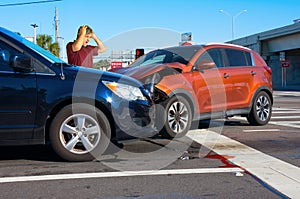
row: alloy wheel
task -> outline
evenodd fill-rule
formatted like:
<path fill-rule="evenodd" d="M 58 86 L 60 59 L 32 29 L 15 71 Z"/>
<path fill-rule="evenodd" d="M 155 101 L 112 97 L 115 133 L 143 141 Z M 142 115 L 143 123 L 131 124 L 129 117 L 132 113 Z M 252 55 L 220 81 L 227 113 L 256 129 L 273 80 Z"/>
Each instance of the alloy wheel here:
<path fill-rule="evenodd" d="M 263 95 L 261 96 L 257 99 L 256 108 L 256 113 L 260 120 L 263 121 L 267 120 L 269 118 L 270 112 L 270 103 L 267 97 Z"/>
<path fill-rule="evenodd" d="M 101 137 L 101 132 L 100 127 L 96 120 L 90 116 L 86 114 L 74 114 L 69 117 L 62 123 L 59 134 L 60 140 L 62 144 L 66 149 L 72 153 L 77 154 L 84 154 L 92 151 L 98 144 Z"/>
<path fill-rule="evenodd" d="M 174 132 L 178 134 L 181 133 L 187 128 L 188 124 L 189 117 L 188 110 L 184 103 L 180 102 L 181 101 L 175 101 L 170 107 L 168 111 L 168 117 L 167 119 L 169 126 L 173 131 Z"/>

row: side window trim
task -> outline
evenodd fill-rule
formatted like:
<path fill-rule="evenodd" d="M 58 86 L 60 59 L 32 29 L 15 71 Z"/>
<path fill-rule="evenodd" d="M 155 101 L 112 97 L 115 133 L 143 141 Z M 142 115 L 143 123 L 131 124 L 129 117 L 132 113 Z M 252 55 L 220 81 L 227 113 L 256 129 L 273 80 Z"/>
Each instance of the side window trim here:
<path fill-rule="evenodd" d="M 251 58 L 251 62 L 252 62 L 251 66 L 256 66 L 256 65 L 253 53 L 251 52 L 250 54 Z"/>

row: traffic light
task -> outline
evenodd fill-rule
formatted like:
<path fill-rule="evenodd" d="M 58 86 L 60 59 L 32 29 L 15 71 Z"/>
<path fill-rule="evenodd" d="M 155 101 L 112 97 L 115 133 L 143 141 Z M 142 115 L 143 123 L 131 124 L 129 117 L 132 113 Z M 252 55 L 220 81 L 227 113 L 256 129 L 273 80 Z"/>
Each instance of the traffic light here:
<path fill-rule="evenodd" d="M 135 55 L 135 59 L 138 59 L 139 57 L 144 55 L 144 49 L 136 49 Z"/>

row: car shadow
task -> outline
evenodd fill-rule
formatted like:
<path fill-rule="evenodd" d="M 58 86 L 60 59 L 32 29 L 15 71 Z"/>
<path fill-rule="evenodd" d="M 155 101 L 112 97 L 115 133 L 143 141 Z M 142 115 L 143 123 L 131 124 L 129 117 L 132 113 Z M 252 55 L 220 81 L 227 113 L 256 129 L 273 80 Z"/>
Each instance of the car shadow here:
<path fill-rule="evenodd" d="M 189 129 L 193 130 L 200 129 L 205 129 L 217 127 L 230 126 L 251 126 L 248 122 L 244 121 L 237 120 L 231 119 L 227 119 L 225 120 L 205 120 L 193 122 L 191 128 Z"/>
<path fill-rule="evenodd" d="M 55 152 L 49 144 L 45 145 L 40 145 L 18 146 L 0 146 L 1 153 L 0 154 L 0 160 L 31 160 L 35 161 L 54 162 L 67 162 L 61 158 Z M 227 120 L 223 121 L 213 120 L 205 120 L 192 123 L 191 130 L 212 128 L 215 127 L 220 127 L 221 125 L 228 126 L 250 126 L 247 122 L 236 120 Z M 156 144 L 156 145 L 160 144 L 162 148 L 163 147 L 168 144 L 171 140 L 167 140 L 160 135 L 156 135 L 151 138 L 145 139 L 144 141 Z M 117 152 L 122 149 L 124 145 L 121 143 L 111 143 L 108 148 L 104 154 L 112 154 Z M 156 143 L 161 140 L 165 141 L 162 143 Z"/>
<path fill-rule="evenodd" d="M 64 160 L 57 155 L 49 145 L 32 145 L 28 146 L 1 146 L 0 149 L 1 151 L 0 156 L 0 160 L 22 160 L 20 159 L 39 161 L 46 161 L 63 162 Z"/>
<path fill-rule="evenodd" d="M 39 145 L 17 146 L 0 146 L 1 153 L 0 154 L 0 161 L 3 160 L 28 160 L 46 162 L 69 162 L 59 157 L 49 144 L 45 144 L 47 145 Z M 123 144 L 121 143 L 117 143 L 113 142 L 115 143 L 110 143 L 104 154 L 110 154 L 115 153 L 123 148 Z"/>

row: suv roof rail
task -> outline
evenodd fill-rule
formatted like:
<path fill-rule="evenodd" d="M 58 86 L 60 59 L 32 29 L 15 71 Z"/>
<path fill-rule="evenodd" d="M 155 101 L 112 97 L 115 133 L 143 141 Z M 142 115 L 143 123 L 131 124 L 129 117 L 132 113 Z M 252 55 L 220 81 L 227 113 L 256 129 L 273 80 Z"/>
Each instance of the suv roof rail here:
<path fill-rule="evenodd" d="M 239 45 L 227 43 L 217 42 L 212 42 L 210 43 L 206 43 L 205 46 L 216 45 L 221 45 L 235 47 L 242 48 L 248 50 L 252 50 L 250 48 Z"/>

